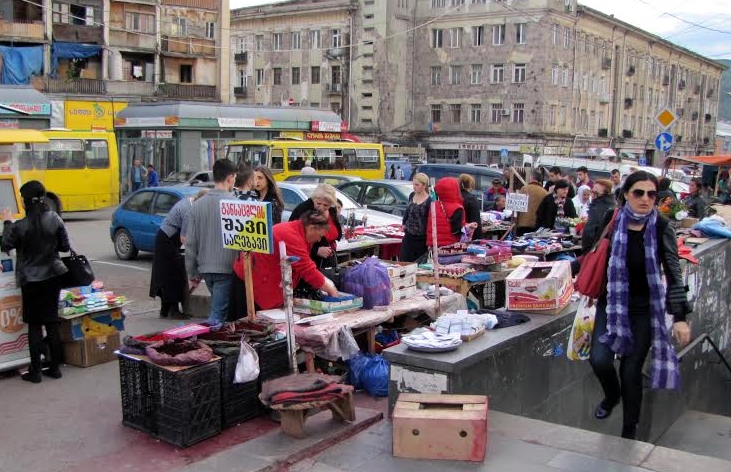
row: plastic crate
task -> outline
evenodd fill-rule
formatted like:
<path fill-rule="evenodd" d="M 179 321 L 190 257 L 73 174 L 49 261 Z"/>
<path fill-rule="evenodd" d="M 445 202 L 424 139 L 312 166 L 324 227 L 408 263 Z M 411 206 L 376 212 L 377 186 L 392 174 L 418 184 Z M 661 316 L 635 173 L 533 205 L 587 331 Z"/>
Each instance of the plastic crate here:
<path fill-rule="evenodd" d="M 131 427 L 144 432 L 150 432 L 153 427 L 153 419 L 151 415 L 152 401 L 148 384 L 147 367 L 144 361 L 129 358 L 119 355 L 120 382 L 122 409 L 122 421 L 124 425 Z"/>
<path fill-rule="evenodd" d="M 177 371 L 173 371 L 151 364 L 147 364 L 149 386 L 152 399 L 151 414 L 154 418 L 154 427 L 151 432 L 156 438 L 180 447 L 187 447 L 220 433 L 221 429 L 221 394 L 220 389 L 221 363 L 217 361 Z"/>
<path fill-rule="evenodd" d="M 234 383 L 235 370 L 237 365 L 239 349 L 234 348 L 223 350 L 217 350 L 217 354 L 221 355 L 221 374 L 220 378 L 221 386 L 221 421 L 223 429 L 228 428 L 261 415 L 264 411 L 258 396 L 260 390 L 260 384 L 257 378 L 253 381 L 241 384 Z"/>
<path fill-rule="evenodd" d="M 494 282 L 489 282 L 472 287 L 468 295 L 468 299 L 474 300 L 477 304 L 477 309 L 497 309 L 505 306 L 506 302 L 505 296 L 506 292 L 505 281 L 498 281 Z"/>
<path fill-rule="evenodd" d="M 290 373 L 288 349 L 287 338 L 275 341 L 256 345 L 255 349 L 259 357 L 260 375 L 259 379 L 261 382 L 286 375 Z"/>

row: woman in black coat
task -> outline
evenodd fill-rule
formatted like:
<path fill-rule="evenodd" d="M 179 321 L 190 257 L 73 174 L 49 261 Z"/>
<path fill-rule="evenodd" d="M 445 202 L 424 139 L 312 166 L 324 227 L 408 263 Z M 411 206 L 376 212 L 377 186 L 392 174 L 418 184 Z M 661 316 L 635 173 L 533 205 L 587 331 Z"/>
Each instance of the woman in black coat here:
<path fill-rule="evenodd" d="M 592 200 L 589 207 L 588 218 L 583 230 L 581 242 L 582 248 L 582 253 L 588 252 L 593 246 L 604 228 L 607 213 L 615 208 L 616 204 L 616 200 L 613 194 L 611 181 L 604 179 L 599 179 L 594 182 L 594 187 L 592 191 Z"/>
<path fill-rule="evenodd" d="M 475 182 L 474 177 L 468 174 L 461 174 L 459 178 L 461 195 L 463 200 L 463 205 L 465 212 L 465 218 L 467 223 L 476 223 L 477 225 L 473 233 L 473 240 L 482 239 L 482 227 L 480 209 L 480 203 L 475 196 L 471 193 L 475 188 Z"/>
<path fill-rule="evenodd" d="M 539 205 L 536 217 L 536 227 L 553 229 L 560 212 L 564 218 L 576 218 L 577 214 L 572 201 L 568 196 L 570 186 L 567 180 L 559 180 L 554 183 L 553 192 L 545 196 Z"/>

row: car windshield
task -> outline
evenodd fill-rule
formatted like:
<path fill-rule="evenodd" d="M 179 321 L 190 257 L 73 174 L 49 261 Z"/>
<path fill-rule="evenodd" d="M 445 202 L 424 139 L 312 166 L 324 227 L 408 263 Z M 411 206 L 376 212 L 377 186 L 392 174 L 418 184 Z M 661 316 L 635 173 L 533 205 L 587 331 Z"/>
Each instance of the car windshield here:
<path fill-rule="evenodd" d="M 413 191 L 413 187 L 411 182 L 405 182 L 403 183 L 393 184 L 393 189 L 401 195 L 405 199 L 403 200 L 408 200 L 409 196 Z"/>
<path fill-rule="evenodd" d="M 336 198 L 340 200 L 343 204 L 343 210 L 357 209 L 361 208 L 361 206 L 339 190 L 336 189 Z M 306 194 L 309 199 L 314 192 L 316 187 L 302 187 L 301 190 Z"/>
<path fill-rule="evenodd" d="M 187 182 L 193 174 L 192 172 L 187 172 L 181 171 L 179 172 L 172 172 L 165 177 L 164 181 L 179 182 Z"/>

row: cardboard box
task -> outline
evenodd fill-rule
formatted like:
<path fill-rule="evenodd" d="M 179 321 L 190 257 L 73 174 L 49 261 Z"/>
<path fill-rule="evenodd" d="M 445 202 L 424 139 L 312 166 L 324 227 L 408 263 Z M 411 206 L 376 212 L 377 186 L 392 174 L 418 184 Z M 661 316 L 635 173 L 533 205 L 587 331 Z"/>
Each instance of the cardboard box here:
<path fill-rule="evenodd" d="M 124 331 L 124 316 L 121 306 L 104 310 L 99 312 L 73 315 L 67 317 L 61 316 L 60 329 L 61 340 L 69 342 L 106 335 L 111 335 L 116 332 Z"/>
<path fill-rule="evenodd" d="M 569 302 L 573 287 L 570 264 L 568 261 L 555 261 L 551 262 L 525 262 L 506 277 L 506 297 L 508 310 L 537 311 L 548 314 L 560 312 Z"/>
<path fill-rule="evenodd" d="M 63 342 L 64 356 L 67 364 L 82 367 L 86 367 L 105 363 L 116 359 L 115 351 L 120 348 L 120 334 L 116 331 L 114 334 L 94 337 L 76 341 L 67 342 Z"/>
<path fill-rule="evenodd" d="M 393 455 L 397 457 L 427 459 L 462 460 L 480 462 L 484 461 L 488 438 L 487 427 L 488 400 L 486 396 L 476 395 L 411 394 L 401 393 L 398 398 L 393 413 Z"/>
<path fill-rule="evenodd" d="M 406 276 L 397 278 L 391 278 L 391 286 L 392 290 L 398 290 L 414 286 L 416 285 L 416 274 L 411 274 Z"/>
<path fill-rule="evenodd" d="M 401 278 L 416 274 L 418 267 L 416 263 L 401 262 L 391 261 L 387 261 L 381 260 L 380 262 L 386 267 L 389 276 L 392 280 Z"/>
<path fill-rule="evenodd" d="M 293 303 L 293 311 L 297 313 L 312 314 L 319 314 L 330 313 L 361 308 L 363 305 L 363 297 L 355 297 L 354 299 L 348 300 L 330 302 L 298 298 L 294 298 Z M 341 292 L 341 295 L 349 295 L 342 292 Z"/>
<path fill-rule="evenodd" d="M 395 302 L 409 298 L 413 297 L 416 293 L 416 285 L 411 285 L 413 286 L 406 287 L 399 289 L 392 289 L 391 294 L 391 301 Z"/>

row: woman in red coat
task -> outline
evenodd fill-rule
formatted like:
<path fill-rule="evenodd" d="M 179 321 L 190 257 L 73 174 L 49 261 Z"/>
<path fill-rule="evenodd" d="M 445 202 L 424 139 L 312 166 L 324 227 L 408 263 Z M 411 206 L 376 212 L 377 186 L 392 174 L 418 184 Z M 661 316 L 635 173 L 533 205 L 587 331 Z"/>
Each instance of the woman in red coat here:
<path fill-rule="evenodd" d="M 338 292 L 333 282 L 325 277 L 318 269 L 315 263 L 310 256 L 312 245 L 320 240 L 328 231 L 330 227 L 329 217 L 322 213 L 315 210 L 305 211 L 299 220 L 278 224 L 273 227 L 274 254 L 264 254 L 256 253 L 252 254 L 252 269 L 255 276 L 253 281 L 255 303 L 258 309 L 269 309 L 283 306 L 284 302 L 282 287 L 280 263 L 279 243 L 283 241 L 286 245 L 287 255 L 299 257 L 299 261 L 292 263 L 292 286 L 296 287 L 302 279 L 311 286 L 322 290 L 332 296 L 338 296 Z"/>
<path fill-rule="evenodd" d="M 441 247 L 459 242 L 463 228 L 466 224 L 465 214 L 459 181 L 456 177 L 447 177 L 438 180 L 434 187 L 438 200 L 434 203 L 436 211 L 437 246 Z M 427 224 L 427 248 L 433 248 L 433 217 L 430 209 Z M 477 224 L 471 223 L 475 228 Z"/>

